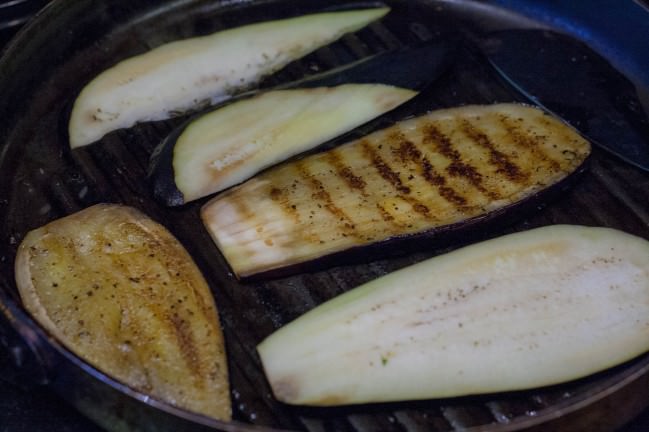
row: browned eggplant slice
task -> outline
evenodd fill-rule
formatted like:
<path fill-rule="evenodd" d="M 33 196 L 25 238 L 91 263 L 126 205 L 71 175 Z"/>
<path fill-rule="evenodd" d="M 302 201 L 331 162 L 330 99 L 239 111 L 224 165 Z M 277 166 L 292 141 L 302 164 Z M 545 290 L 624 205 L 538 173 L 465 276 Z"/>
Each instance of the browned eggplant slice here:
<path fill-rule="evenodd" d="M 486 106 L 468 106 L 437 111 L 405 121 L 334 149 L 276 167 L 216 197 L 202 208 L 202 221 L 237 276 L 243 278 L 260 273 L 284 274 L 291 269 L 334 254 L 395 239 L 415 239 L 422 235 L 433 237 L 457 233 L 494 218 L 503 218 L 523 204 L 561 187 L 570 176 L 581 171 L 590 152 L 590 144 L 567 125 L 538 109 L 518 104 L 497 104 Z"/>
<path fill-rule="evenodd" d="M 19 248 L 16 260 L 16 280 L 23 303 L 34 318 L 62 343 L 78 355 L 109 375 L 137 390 L 176 406 L 222 420 L 231 419 L 231 405 L 224 342 L 215 305 L 207 283 L 189 255 L 179 242 L 163 227 L 133 208 L 108 204 L 94 206 L 29 232 Z"/>
<path fill-rule="evenodd" d="M 269 91 L 244 95 L 209 112 L 195 117 L 171 133 L 153 153 L 149 170 L 156 198 L 167 205 L 180 205 L 220 191 L 247 179 L 261 170 L 322 144 L 392 110 L 415 96 L 437 78 L 444 70 L 454 46 L 451 41 L 435 41 L 415 47 L 377 55 L 341 68 Z"/>

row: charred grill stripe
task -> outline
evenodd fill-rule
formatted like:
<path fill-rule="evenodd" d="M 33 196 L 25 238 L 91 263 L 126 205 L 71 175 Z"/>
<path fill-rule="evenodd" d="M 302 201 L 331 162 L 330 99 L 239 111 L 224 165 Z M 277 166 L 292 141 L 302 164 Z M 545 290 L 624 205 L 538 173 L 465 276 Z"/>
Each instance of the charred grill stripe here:
<path fill-rule="evenodd" d="M 311 188 L 312 192 L 311 196 L 314 200 L 322 202 L 324 204 L 324 208 L 331 213 L 340 224 L 347 235 L 359 236 L 354 221 L 340 208 L 336 206 L 331 196 L 323 183 L 312 175 L 302 161 L 299 161 L 295 163 L 300 176 L 307 181 L 307 185 Z"/>
<path fill-rule="evenodd" d="M 131 343 L 135 342 L 137 345 L 140 341 L 140 332 L 135 320 L 129 319 L 125 319 L 125 315 L 127 315 L 130 304 L 127 300 L 123 303 L 124 299 L 118 299 L 120 313 L 118 326 L 120 334 L 125 335 L 133 335 Z M 153 381 L 150 375 L 148 368 L 144 367 L 150 359 L 144 357 L 138 349 L 132 351 L 136 355 L 139 366 L 136 371 L 142 374 L 145 382 L 138 385 L 138 388 L 144 391 L 151 392 L 153 388 Z M 123 267 L 124 265 L 119 259 L 115 261 Z M 158 311 L 153 311 L 154 315 Z"/>
<path fill-rule="evenodd" d="M 290 200 L 286 191 L 277 187 L 272 187 L 269 193 L 270 198 L 279 205 L 280 205 L 285 214 L 289 216 L 297 223 L 301 222 L 299 214 L 296 205 L 291 204 Z"/>
<path fill-rule="evenodd" d="M 255 217 L 255 213 L 249 207 L 244 200 L 238 199 L 230 199 L 226 201 L 234 207 L 237 215 L 239 216 L 238 220 L 251 220 Z M 232 192 L 228 192 L 229 195 Z M 236 223 L 239 221 L 235 222 Z"/>
<path fill-rule="evenodd" d="M 411 161 L 418 162 L 422 159 L 422 153 L 411 141 L 407 140 L 405 136 L 399 129 L 391 133 L 389 139 L 391 142 L 395 142 L 396 146 L 392 150 L 394 155 L 403 162 Z M 394 128 L 398 128 L 398 126 L 394 126 Z"/>
<path fill-rule="evenodd" d="M 427 217 L 431 217 L 430 213 L 430 209 L 425 205 L 419 202 L 415 201 L 411 199 L 407 199 L 407 200 L 413 207 L 413 208 L 416 212 L 421 214 Z"/>
<path fill-rule="evenodd" d="M 410 195 L 411 191 L 410 187 L 404 185 L 399 174 L 393 170 L 366 140 L 362 140 L 361 145 L 366 156 L 371 162 L 373 166 L 381 176 L 384 179 L 393 186 L 396 191 L 400 193 L 399 198 L 400 198 L 409 203 L 416 212 L 426 217 L 431 217 L 430 210 L 428 207 Z"/>
<path fill-rule="evenodd" d="M 181 318 L 175 311 L 169 318 L 170 322 L 178 343 L 178 346 L 188 368 L 197 378 L 202 376 L 199 350 L 198 350 L 192 334 L 191 327 L 185 318 Z M 204 381 L 198 379 L 195 385 L 204 386 Z"/>
<path fill-rule="evenodd" d="M 385 222 L 391 223 L 392 224 L 400 228 L 404 225 L 395 220 L 394 216 L 391 215 L 381 204 L 377 203 L 376 206 L 379 213 Z"/>
<path fill-rule="evenodd" d="M 339 177 L 343 179 L 348 186 L 352 189 L 358 190 L 364 194 L 365 192 L 366 183 L 364 179 L 354 174 L 351 167 L 345 165 L 339 154 L 336 150 L 330 150 L 326 155 L 327 160 L 335 169 Z"/>
<path fill-rule="evenodd" d="M 446 178 L 438 173 L 432 165 L 429 159 L 425 157 L 412 141 L 407 140 L 402 133 L 398 132 L 394 134 L 394 140 L 399 142 L 399 146 L 394 151 L 399 158 L 404 162 L 409 160 L 415 163 L 419 164 L 419 168 L 425 180 L 431 185 L 436 187 L 441 197 L 442 197 L 455 206 L 464 208 L 467 204 L 467 200 L 451 187 L 447 185 Z"/>
<path fill-rule="evenodd" d="M 526 150 L 531 153 L 535 160 L 546 163 L 552 171 L 557 172 L 561 170 L 560 164 L 543 151 L 542 146 L 544 143 L 546 138 L 545 136 L 528 133 L 518 125 L 517 126 L 516 121 L 504 114 L 498 116 L 499 121 L 502 126 L 507 132 L 507 134 L 515 145 Z"/>
<path fill-rule="evenodd" d="M 213 323 L 210 318 L 217 312 L 213 303 L 209 299 L 202 295 L 199 290 L 193 289 L 192 292 L 194 298 L 198 305 L 199 310 L 208 323 L 210 323 L 210 327 L 213 327 Z M 218 333 L 218 328 L 214 330 Z M 191 269 L 185 270 L 191 272 Z"/>
<path fill-rule="evenodd" d="M 282 189 L 277 187 L 272 187 L 269 193 L 270 198 L 277 203 L 288 216 L 292 218 L 296 225 L 298 225 L 302 223 L 296 204 L 292 204 L 286 189 Z M 321 238 L 316 234 L 312 232 L 308 234 L 305 231 L 303 238 L 313 243 L 322 243 Z M 291 185 L 291 189 L 296 189 L 299 183 L 296 178 Z M 266 239 L 267 244 L 272 244 L 272 239 Z"/>
<path fill-rule="evenodd" d="M 511 181 L 519 183 L 529 180 L 529 174 L 523 171 L 502 152 L 498 150 L 490 138 L 475 125 L 465 119 L 460 122 L 460 127 L 464 134 L 481 147 L 485 148 L 489 153 L 490 163 L 496 167 L 496 172 L 503 175 Z"/>
<path fill-rule="evenodd" d="M 344 164 L 344 163 L 337 150 L 332 150 L 326 153 L 327 161 L 332 165 L 333 165 L 339 175 L 351 189 L 359 190 L 363 196 L 368 196 L 364 189 L 367 185 L 366 181 L 361 177 L 358 176 L 353 173 L 352 168 Z M 398 228 L 402 228 L 404 226 L 397 222 L 393 216 L 386 211 L 378 202 L 376 206 L 383 221 L 391 224 Z"/>
<path fill-rule="evenodd" d="M 451 161 L 446 170 L 449 175 L 455 177 L 461 177 L 465 179 L 475 188 L 489 198 L 496 200 L 502 198 L 497 192 L 487 189 L 483 184 L 483 176 L 476 168 L 464 162 L 461 155 L 458 150 L 454 148 L 451 140 L 432 122 L 427 122 L 422 126 L 423 138 L 423 143 L 431 147 L 436 151 Z"/>
<path fill-rule="evenodd" d="M 392 170 L 388 164 L 383 160 L 365 139 L 361 143 L 365 155 L 370 161 L 379 174 L 399 192 L 403 194 L 410 194 L 411 190 L 408 186 L 404 185 L 398 173 Z"/>
<path fill-rule="evenodd" d="M 133 295 L 147 295 L 151 300 L 146 307 L 150 313 L 167 329 L 164 333 L 173 334 L 176 340 L 179 351 L 188 369 L 197 379 L 195 385 L 201 386 L 205 385 L 199 377 L 203 376 L 200 350 L 195 341 L 190 323 L 176 312 L 169 312 L 164 306 L 163 298 L 167 293 L 163 290 L 154 290 L 155 280 L 152 285 L 148 287 L 149 292 L 145 294 L 134 290 Z M 129 334 L 133 339 L 133 343 L 137 345 L 150 343 L 147 339 L 148 335 L 138 324 L 138 320 L 130 319 L 124 319 L 126 315 L 130 315 L 133 307 L 132 303 L 127 299 L 125 303 L 120 305 L 120 331 L 124 334 Z M 144 274 L 140 277 L 127 276 L 127 269 L 134 267 L 127 256 L 115 258 L 115 264 L 124 271 L 121 281 L 124 285 L 136 283 L 145 285 L 145 282 L 154 279 Z M 142 358 L 140 349 L 134 350 L 142 366 L 140 372 L 145 374 L 147 385 L 152 387 L 148 391 L 153 390 L 154 384 L 147 366 L 149 358 Z M 158 243 L 162 249 L 167 249 L 169 245 L 163 245 L 157 241 L 156 236 L 152 236 L 145 230 L 138 230 L 143 236 L 145 244 L 150 244 L 153 251 Z M 167 263 L 170 278 L 182 270 L 182 263 L 174 262 Z"/>

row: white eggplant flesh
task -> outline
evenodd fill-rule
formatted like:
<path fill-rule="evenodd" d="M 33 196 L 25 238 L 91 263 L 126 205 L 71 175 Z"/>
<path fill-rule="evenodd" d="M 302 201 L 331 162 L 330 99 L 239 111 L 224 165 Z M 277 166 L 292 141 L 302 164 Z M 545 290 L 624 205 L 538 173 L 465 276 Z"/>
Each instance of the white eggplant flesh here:
<path fill-rule="evenodd" d="M 272 334 L 257 347 L 276 399 L 291 404 L 323 406 L 437 398 L 535 388 L 577 379 L 621 363 L 649 350 L 649 241 L 614 229 L 557 225 L 509 235 L 470 246 L 439 256 L 372 281 L 323 304 Z"/>
<path fill-rule="evenodd" d="M 72 149 L 95 142 L 111 131 L 132 126 L 138 122 L 166 119 L 179 112 L 187 111 L 205 102 L 216 103 L 225 99 L 238 89 L 257 83 L 264 76 L 273 73 L 292 61 L 336 40 L 346 33 L 358 30 L 387 13 L 389 8 L 372 8 L 368 9 L 313 14 L 280 20 L 252 24 L 222 31 L 209 35 L 168 43 L 142 54 L 125 60 L 101 73 L 83 88 L 73 107 L 69 125 L 69 138 Z"/>
<path fill-rule="evenodd" d="M 401 240 L 422 241 L 460 235 L 478 224 L 511 217 L 561 191 L 583 171 L 590 152 L 590 144 L 564 123 L 536 108 L 517 104 L 504 103 L 484 106 L 472 105 L 438 110 L 405 120 L 329 150 L 278 165 L 216 196 L 202 208 L 201 217 L 207 229 L 238 278 L 246 278 L 262 274 L 281 275 L 307 268 L 330 256 L 340 264 L 342 255 L 364 254 L 371 249 L 374 256 L 379 256 Z"/>
<path fill-rule="evenodd" d="M 411 90 L 380 84 L 347 84 L 341 86 L 272 91 L 225 107 L 206 115 L 191 123 L 179 136 L 174 147 L 173 170 L 177 188 L 182 192 L 185 202 L 191 201 L 222 190 L 245 180 L 263 169 L 310 149 L 358 126 L 394 108 L 415 96 L 417 92 Z"/>

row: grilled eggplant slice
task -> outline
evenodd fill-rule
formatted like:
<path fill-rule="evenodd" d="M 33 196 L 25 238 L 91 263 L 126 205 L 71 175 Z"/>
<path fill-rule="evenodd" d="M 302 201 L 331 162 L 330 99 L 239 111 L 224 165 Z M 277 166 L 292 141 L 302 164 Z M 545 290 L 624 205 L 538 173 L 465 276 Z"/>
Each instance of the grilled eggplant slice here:
<path fill-rule="evenodd" d="M 616 230 L 565 225 L 547 227 L 494 239 L 439 256 L 375 280 L 321 305 L 271 335 L 257 347 L 276 398 L 286 403 L 323 406 L 436 398 L 534 388 L 576 379 L 621 363 L 649 350 L 649 241 Z"/>
<path fill-rule="evenodd" d="M 179 205 L 212 194 L 243 181 L 265 168 L 319 145 L 387 112 L 409 100 L 435 80 L 444 70 L 450 56 L 454 51 L 454 43 L 445 40 L 427 43 L 416 47 L 383 53 L 331 71 L 260 94 L 243 95 L 208 113 L 191 120 L 174 131 L 161 143 L 152 156 L 150 172 L 156 198 L 167 205 Z"/>
<path fill-rule="evenodd" d="M 224 343 L 216 308 L 207 283 L 187 252 L 167 230 L 135 209 L 116 205 L 97 205 L 29 232 L 19 248 L 16 260 L 16 281 L 25 307 L 38 322 L 69 349 L 102 371 L 135 389 L 176 406 L 212 417 L 227 420 L 231 417 L 228 375 Z"/>
<path fill-rule="evenodd" d="M 163 45 L 148 52 L 125 60 L 103 72 L 84 87 L 74 104 L 69 125 L 70 146 L 74 148 L 92 143 L 111 131 L 131 126 L 138 122 L 164 119 L 208 101 L 214 103 L 226 98 L 237 89 L 248 86 L 292 61 L 339 38 L 345 33 L 355 31 L 386 14 L 389 8 L 368 9 L 312 14 L 299 17 L 253 24 L 218 32 L 207 36 L 192 38 Z"/>
<path fill-rule="evenodd" d="M 535 108 L 514 104 L 499 104 L 488 106 L 470 106 L 436 111 L 395 125 L 334 149 L 274 168 L 216 197 L 202 208 L 203 222 L 237 276 L 244 278 L 260 273 L 286 274 L 293 267 L 328 255 L 394 239 L 411 239 L 423 235 L 435 237 L 461 232 L 485 221 L 507 216 L 505 211 L 557 189 L 571 174 L 581 171 L 590 152 L 590 144 L 563 123 Z"/>

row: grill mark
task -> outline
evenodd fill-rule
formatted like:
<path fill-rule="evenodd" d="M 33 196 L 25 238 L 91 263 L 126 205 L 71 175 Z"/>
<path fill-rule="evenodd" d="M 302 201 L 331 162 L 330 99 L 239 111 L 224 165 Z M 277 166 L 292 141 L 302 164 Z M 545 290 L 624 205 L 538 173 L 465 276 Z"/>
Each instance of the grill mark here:
<path fill-rule="evenodd" d="M 121 300 L 118 300 L 119 308 L 119 320 L 118 325 L 119 331 L 122 335 L 131 333 L 133 342 L 139 342 L 139 330 L 136 326 L 134 320 L 125 320 L 125 315 L 129 308 L 128 303 L 124 305 Z M 150 392 L 153 388 L 152 380 L 148 369 L 143 367 L 137 369 L 144 375 L 144 382 L 136 387 L 145 391 Z M 142 357 L 140 350 L 136 349 L 132 351 L 139 361 L 140 365 L 144 365 L 149 360 Z M 124 266 L 119 259 L 115 261 L 120 263 L 122 268 Z"/>
<path fill-rule="evenodd" d="M 366 156 L 370 161 L 373 166 L 381 176 L 384 179 L 393 186 L 396 191 L 400 193 L 399 198 L 409 203 L 416 212 L 428 218 L 431 217 L 430 209 L 425 205 L 410 195 L 411 191 L 410 187 L 404 185 L 398 173 L 391 169 L 390 167 L 372 147 L 366 140 L 362 140 L 361 145 Z M 389 141 L 390 136 L 388 136 Z"/>
<path fill-rule="evenodd" d="M 173 333 L 180 353 L 191 374 L 199 378 L 203 376 L 202 370 L 201 353 L 195 341 L 190 323 L 187 319 L 180 316 L 178 312 L 167 312 L 165 307 L 161 306 L 158 300 L 163 298 L 166 294 L 164 290 L 160 291 L 149 288 L 150 292 L 149 297 L 151 301 L 146 307 L 156 319 L 160 326 L 164 326 L 168 330 L 164 333 Z M 124 305 L 120 305 L 120 322 L 119 326 L 132 335 L 135 343 L 140 343 L 146 335 L 137 325 L 137 320 L 129 320 L 125 324 L 124 319 L 125 311 L 129 311 L 133 307 L 130 302 Z M 159 277 L 145 274 L 137 278 L 127 277 L 125 272 L 118 282 L 126 285 L 136 280 L 140 283 L 153 287 L 159 283 Z M 183 264 L 175 261 L 166 261 L 170 275 L 175 274 L 182 279 Z M 150 244 L 151 250 L 155 250 L 156 246 L 161 244 L 155 235 L 151 235 L 141 229 L 137 231 L 145 235 L 144 244 Z M 124 271 L 132 266 L 126 262 L 127 258 L 119 258 L 115 261 Z M 146 376 L 147 385 L 151 386 L 153 382 L 147 368 L 141 368 Z M 143 364 L 146 364 L 146 359 L 141 358 L 141 350 L 135 349 L 136 354 Z M 197 379 L 196 385 L 203 387 L 203 379 Z M 199 303 L 199 313 L 203 313 L 203 309 Z M 200 297 L 196 292 L 194 290 L 195 296 Z M 171 250 L 176 249 L 172 246 Z"/>
<path fill-rule="evenodd" d="M 199 290 L 193 289 L 192 291 L 194 298 L 203 317 L 210 325 L 211 328 L 215 323 L 213 323 L 211 317 L 218 314 L 214 304 L 202 294 Z M 187 269 L 186 271 L 191 271 L 191 269 Z M 218 326 L 216 331 L 218 334 Z"/>
<path fill-rule="evenodd" d="M 244 200 L 238 199 L 227 199 L 226 197 L 226 201 L 235 208 L 236 213 L 239 215 L 241 220 L 251 220 L 254 216 L 254 212 L 250 210 L 250 208 L 245 204 Z M 236 196 L 236 195 L 228 193 L 228 198 L 231 196 Z"/>
<path fill-rule="evenodd" d="M 546 136 L 527 133 L 509 117 L 501 114 L 502 115 L 498 115 L 498 119 L 503 128 L 507 131 L 508 136 L 511 138 L 513 143 L 517 146 L 525 149 L 531 153 L 535 160 L 546 162 L 552 171 L 557 172 L 561 171 L 561 166 L 558 161 L 550 157 L 547 153 L 543 151 L 541 146 L 545 141 Z"/>
<path fill-rule="evenodd" d="M 419 164 L 419 168 L 425 180 L 430 184 L 436 188 L 441 196 L 456 207 L 464 208 L 467 204 L 467 200 L 451 187 L 447 185 L 446 178 L 437 172 L 429 161 L 415 145 L 412 141 L 407 140 L 401 132 L 396 132 L 394 139 L 400 141 L 399 147 L 393 151 L 404 162 L 408 160 Z"/>
<path fill-rule="evenodd" d="M 269 192 L 270 198 L 279 205 L 287 216 L 293 219 L 294 223 L 297 225 L 303 224 L 297 209 L 297 205 L 291 203 L 286 190 L 278 187 L 272 187 Z M 312 232 L 310 233 L 304 232 L 302 238 L 312 243 L 323 243 L 320 237 L 316 234 Z M 268 238 L 264 242 L 271 247 L 274 243 L 273 238 Z M 295 190 L 298 186 L 298 181 L 294 180 L 290 187 Z M 263 236 L 263 228 L 257 228 L 258 232 Z"/>
<path fill-rule="evenodd" d="M 453 146 L 453 142 L 430 121 L 422 125 L 423 138 L 423 142 L 431 147 L 451 161 L 446 170 L 449 175 L 455 177 L 461 177 L 465 179 L 474 187 L 490 199 L 497 200 L 502 197 L 495 191 L 487 189 L 483 184 L 483 176 L 476 168 L 464 162 L 461 155 Z"/>
<path fill-rule="evenodd" d="M 402 225 L 398 223 L 392 215 L 382 206 L 378 203 L 377 202 L 376 206 L 379 212 L 379 213 L 385 222 L 388 222 L 393 224 L 399 227 L 403 226 Z"/>
<path fill-rule="evenodd" d="M 302 161 L 299 161 L 295 163 L 300 176 L 307 181 L 307 185 L 311 188 L 312 192 L 311 198 L 324 203 L 324 208 L 332 214 L 340 223 L 345 232 L 343 235 L 352 235 L 358 238 L 360 238 L 353 220 L 340 208 L 336 206 L 331 196 L 323 183 L 308 172 Z"/>
<path fill-rule="evenodd" d="M 523 183 L 529 180 L 529 174 L 523 171 L 502 152 L 498 150 L 488 136 L 467 120 L 465 119 L 461 121 L 460 127 L 464 134 L 481 147 L 485 148 L 489 153 L 489 162 L 496 167 L 496 172 L 503 175 L 511 181 L 518 183 Z"/>
<path fill-rule="evenodd" d="M 176 337 L 180 351 L 189 369 L 195 376 L 199 377 L 202 375 L 201 370 L 200 355 L 196 346 L 194 339 L 192 335 L 190 326 L 186 319 L 181 318 L 175 311 L 169 318 L 169 321 Z M 197 380 L 197 385 L 201 385 L 203 384 L 202 380 Z"/>
<path fill-rule="evenodd" d="M 350 166 L 345 165 L 337 150 L 332 150 L 325 153 L 328 164 L 329 163 L 335 168 L 337 173 L 351 189 L 358 190 L 364 197 L 368 197 L 365 188 L 367 184 L 363 178 L 355 175 Z M 402 228 L 404 226 L 398 223 L 378 202 L 376 205 L 380 215 L 382 217 L 383 221 L 389 223 L 398 228 Z"/>
<path fill-rule="evenodd" d="M 279 205 L 280 205 L 283 211 L 297 223 L 301 222 L 297 209 L 296 205 L 290 203 L 286 190 L 274 186 L 270 189 L 269 194 L 270 198 Z"/>
<path fill-rule="evenodd" d="M 398 173 L 392 170 L 388 164 L 382 159 L 366 140 L 362 140 L 361 145 L 366 156 L 374 167 L 385 180 L 389 183 L 399 192 L 405 194 L 410 194 L 411 190 L 408 186 L 404 185 Z"/>
<path fill-rule="evenodd" d="M 335 169 L 339 177 L 343 179 L 350 189 L 360 190 L 365 196 L 365 188 L 367 184 L 363 178 L 354 174 L 350 166 L 345 165 L 337 150 L 331 150 L 325 154 L 328 163 L 330 163 Z"/>

